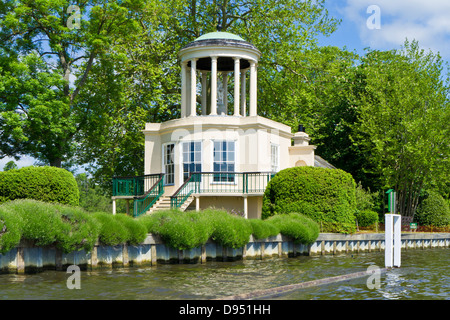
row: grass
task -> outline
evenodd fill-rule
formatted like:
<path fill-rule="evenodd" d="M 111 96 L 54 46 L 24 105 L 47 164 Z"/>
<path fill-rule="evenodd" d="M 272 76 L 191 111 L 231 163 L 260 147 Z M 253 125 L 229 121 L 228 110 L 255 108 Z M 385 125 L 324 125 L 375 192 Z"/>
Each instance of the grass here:
<path fill-rule="evenodd" d="M 175 210 L 162 211 L 134 219 L 129 216 L 122 214 L 113 215 L 109 213 L 99 212 L 89 213 L 80 208 L 25 199 L 6 202 L 0 206 L 0 252 L 6 252 L 14 247 L 23 239 L 32 240 L 36 246 L 44 246 L 53 245 L 61 249 L 66 253 L 81 250 L 91 251 L 97 241 L 105 245 L 117 245 L 126 243 L 136 245 L 143 242 L 148 233 L 159 235 L 168 246 L 181 250 L 194 248 L 203 245 L 210 239 L 224 247 L 237 248 L 244 246 L 248 242 L 251 234 L 257 239 L 266 238 L 280 233 L 293 238 L 298 242 L 310 243 L 318 237 L 318 225 L 310 219 L 298 214 L 278 215 L 266 220 L 248 220 L 223 210 L 209 209 L 197 212 L 193 211 L 183 212 Z"/>

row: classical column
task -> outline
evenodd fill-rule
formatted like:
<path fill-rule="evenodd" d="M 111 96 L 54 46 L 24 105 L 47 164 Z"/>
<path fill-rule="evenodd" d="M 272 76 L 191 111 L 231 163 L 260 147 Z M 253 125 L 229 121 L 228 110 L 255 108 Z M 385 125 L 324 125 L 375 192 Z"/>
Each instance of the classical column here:
<path fill-rule="evenodd" d="M 222 113 L 226 115 L 228 114 L 228 72 L 223 72 L 222 75 L 223 75 L 222 79 L 223 83 L 223 87 L 224 91 L 223 96 L 223 108 Z"/>
<path fill-rule="evenodd" d="M 186 116 L 190 116 L 191 108 L 190 109 L 191 101 L 191 68 L 187 67 L 186 68 L 186 73 L 185 77 L 186 81 L 185 88 L 186 86 L 186 100 L 185 98 L 186 103 L 185 110 L 185 114 Z"/>
<path fill-rule="evenodd" d="M 250 61 L 250 87 L 249 94 L 250 98 L 249 115 L 252 116 L 256 116 L 257 114 L 257 79 L 256 62 L 254 61 Z"/>
<path fill-rule="evenodd" d="M 242 70 L 241 75 L 241 95 L 240 100 L 241 110 L 241 114 L 242 116 L 246 116 L 246 70 Z"/>
<path fill-rule="evenodd" d="M 202 115 L 206 115 L 207 111 L 207 73 L 206 71 L 202 71 L 201 73 L 201 77 L 202 95 L 201 103 L 202 111 Z"/>
<path fill-rule="evenodd" d="M 240 102 L 239 97 L 239 91 L 240 65 L 240 59 L 238 58 L 234 58 L 234 116 L 239 116 L 239 107 Z"/>
<path fill-rule="evenodd" d="M 211 109 L 210 114 L 213 115 L 217 115 L 217 56 L 212 56 L 211 59 Z"/>
<path fill-rule="evenodd" d="M 186 90 L 186 71 L 187 67 L 186 66 L 186 62 L 182 62 L 181 65 L 181 116 L 182 118 L 186 117 L 186 97 L 187 99 Z"/>
<path fill-rule="evenodd" d="M 197 85 L 196 78 L 196 63 L 197 59 L 192 59 L 191 62 L 191 87 L 190 89 L 191 91 L 190 100 L 191 98 L 190 109 L 191 107 L 190 116 L 196 116 L 196 89 Z"/>

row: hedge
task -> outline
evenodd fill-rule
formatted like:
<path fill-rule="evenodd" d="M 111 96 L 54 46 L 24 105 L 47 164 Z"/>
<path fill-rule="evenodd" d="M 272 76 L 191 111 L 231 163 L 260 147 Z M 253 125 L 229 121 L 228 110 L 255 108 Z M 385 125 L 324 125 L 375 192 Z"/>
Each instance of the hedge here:
<path fill-rule="evenodd" d="M 64 169 L 49 166 L 39 167 L 30 166 L 15 170 L 0 172 L 0 204 L 10 200 L 21 199 L 33 199 L 45 202 L 58 203 L 76 206 L 79 206 L 79 190 L 75 179 L 72 173 Z"/>
<path fill-rule="evenodd" d="M 314 167 L 295 167 L 282 170 L 275 175 L 269 182 L 264 194 L 262 213 L 263 220 L 278 214 L 285 214 L 293 212 L 302 214 L 312 219 L 321 225 L 322 231 L 327 232 L 336 232 L 351 233 L 356 230 L 354 213 L 356 210 L 356 201 L 355 196 L 356 184 L 352 176 L 347 172 L 337 169 L 330 169 Z"/>
<path fill-rule="evenodd" d="M 414 217 L 414 219 L 419 225 L 440 227 L 444 227 L 450 225 L 450 211 L 448 203 L 439 193 L 433 191 L 429 191 L 427 196 L 421 203 L 418 208 Z"/>
<path fill-rule="evenodd" d="M 371 210 L 363 210 L 361 211 L 357 211 L 355 214 L 358 224 L 359 227 L 368 227 L 373 226 L 379 222 L 379 218 L 378 213 Z"/>
<path fill-rule="evenodd" d="M 142 243 L 148 233 L 159 235 L 168 246 L 181 250 L 194 248 L 203 245 L 210 239 L 225 247 L 239 248 L 248 243 L 251 234 L 258 239 L 275 235 L 279 233 L 292 237 L 297 242 L 311 243 L 318 235 L 318 227 L 316 223 L 305 217 L 295 214 L 277 216 L 265 221 L 259 220 L 248 220 L 221 210 L 209 209 L 198 212 L 194 211 L 182 212 L 174 210 L 157 212 L 147 216 L 143 216 L 136 219 L 122 214 L 114 215 L 102 212 L 89 213 L 78 207 L 47 203 L 30 199 L 19 199 L 0 205 L 0 252 L 6 252 L 18 245 L 21 239 L 31 240 L 36 246 L 46 246 L 53 245 L 67 253 L 80 250 L 90 251 L 98 240 L 103 245 L 137 244 Z"/>

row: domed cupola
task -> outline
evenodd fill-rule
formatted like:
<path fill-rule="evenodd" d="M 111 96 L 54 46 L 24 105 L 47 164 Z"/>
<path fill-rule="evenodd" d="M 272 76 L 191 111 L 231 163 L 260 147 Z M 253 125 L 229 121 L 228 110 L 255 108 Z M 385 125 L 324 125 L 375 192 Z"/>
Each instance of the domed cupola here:
<path fill-rule="evenodd" d="M 257 116 L 257 66 L 261 53 L 255 46 L 236 35 L 226 32 L 211 32 L 201 36 L 181 49 L 179 53 L 179 58 L 181 62 L 181 80 L 182 84 L 181 103 L 181 117 L 192 116 L 197 116 L 197 77 L 200 73 L 201 81 L 201 115 L 206 116 L 229 115 L 228 90 L 228 82 L 230 72 L 234 78 L 233 100 L 234 100 L 232 116 L 247 116 L 246 99 L 247 95 L 246 84 L 246 75 L 248 70 L 250 83 L 248 92 L 249 100 L 248 116 Z"/>

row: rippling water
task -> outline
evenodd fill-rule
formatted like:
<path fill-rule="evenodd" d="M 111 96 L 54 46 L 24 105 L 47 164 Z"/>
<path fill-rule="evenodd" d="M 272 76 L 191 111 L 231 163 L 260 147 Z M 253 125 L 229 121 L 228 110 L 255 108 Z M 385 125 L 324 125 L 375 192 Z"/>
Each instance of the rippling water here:
<path fill-rule="evenodd" d="M 384 268 L 384 252 L 379 252 L 309 257 L 305 256 L 294 258 L 240 261 L 236 262 L 209 262 L 205 264 L 179 265 L 161 265 L 143 268 L 131 268 L 81 272 L 81 289 L 68 289 L 66 283 L 70 274 L 60 271 L 47 271 L 32 275 L 18 275 L 8 274 L 0 275 L 0 299 L 180 299 L 211 299 L 313 280 L 367 270 L 368 266 L 375 265 Z M 402 252 L 402 267 L 381 274 L 380 289 L 369 289 L 366 283 L 368 277 L 300 290 L 269 298 L 286 300 L 335 299 L 433 299 L 450 300 L 450 248 L 436 248 L 423 250 L 410 250 Z"/>

